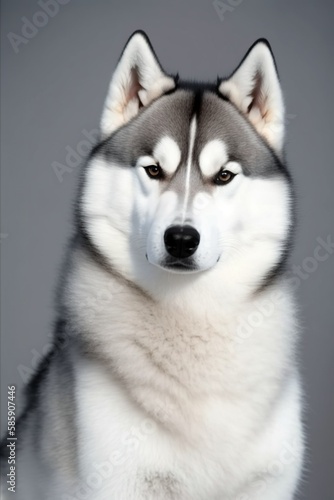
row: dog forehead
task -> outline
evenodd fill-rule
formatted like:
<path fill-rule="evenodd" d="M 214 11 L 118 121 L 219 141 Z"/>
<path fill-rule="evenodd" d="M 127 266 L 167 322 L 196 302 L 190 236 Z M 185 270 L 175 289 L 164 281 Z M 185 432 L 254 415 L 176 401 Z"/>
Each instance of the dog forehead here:
<path fill-rule="evenodd" d="M 136 164 L 138 158 L 142 156 L 153 155 L 155 150 L 164 155 L 168 154 L 168 147 L 173 148 L 173 154 L 178 147 L 181 159 L 186 153 L 189 129 L 192 111 L 192 105 L 193 97 L 189 91 L 179 90 L 171 94 L 163 96 L 153 103 L 126 126 L 118 130 L 109 140 L 106 149 L 107 155 L 114 158 L 126 166 L 132 166 Z"/>
<path fill-rule="evenodd" d="M 224 111 L 224 103 L 216 96 L 220 110 L 214 114 L 206 112 L 205 107 L 210 100 L 205 99 L 205 93 L 191 90 L 179 89 L 169 95 L 165 95 L 154 102 L 130 123 L 117 131 L 110 139 L 107 145 L 107 154 L 127 166 L 135 165 L 139 157 L 156 155 L 164 159 L 169 155 L 179 158 L 180 167 L 184 166 L 188 155 L 190 128 L 192 117 L 196 119 L 196 132 L 193 156 L 194 163 L 198 163 L 198 155 L 205 144 L 222 135 L 222 126 L 219 122 Z M 213 127 L 213 120 L 217 120 L 217 124 Z M 211 135 L 209 131 L 213 131 L 215 135 Z"/>
<path fill-rule="evenodd" d="M 128 124 L 114 133 L 106 146 L 105 151 L 108 156 L 124 166 L 135 166 L 140 156 L 153 156 L 156 148 L 165 159 L 170 154 L 179 159 L 179 166 L 183 171 L 188 155 L 190 124 L 194 116 L 196 120 L 196 134 L 193 152 L 193 162 L 199 169 L 201 161 L 206 157 L 203 174 L 207 173 L 211 174 L 217 167 L 220 162 L 223 167 L 226 155 L 233 160 L 237 159 L 246 175 L 265 176 L 275 174 L 281 171 L 280 165 L 270 149 L 258 135 L 252 126 L 235 108 L 231 103 L 227 102 L 212 91 L 204 90 L 178 89 L 172 93 L 165 95 L 158 99 Z M 171 173 L 176 169 L 176 161 L 170 161 L 168 167 Z M 219 162 L 219 143 L 224 145 L 220 147 L 222 158 Z"/>

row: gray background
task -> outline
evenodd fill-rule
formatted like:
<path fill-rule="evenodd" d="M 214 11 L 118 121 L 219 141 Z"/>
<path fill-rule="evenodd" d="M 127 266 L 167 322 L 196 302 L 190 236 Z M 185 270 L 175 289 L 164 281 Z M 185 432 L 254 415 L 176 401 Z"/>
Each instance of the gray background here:
<path fill-rule="evenodd" d="M 59 12 L 25 44 L 20 44 L 16 54 L 7 36 L 10 31 L 21 35 L 23 15 L 30 19 L 40 9 L 37 0 L 8 0 L 2 2 L 2 74 L 1 91 L 2 217 L 1 232 L 2 268 L 2 339 L 1 343 L 2 431 L 5 427 L 6 384 L 17 384 L 19 402 L 23 383 L 20 371 L 34 367 L 38 357 L 47 346 L 51 329 L 53 292 L 67 238 L 71 230 L 71 214 L 79 167 L 64 175 L 60 183 L 52 167 L 53 162 L 65 163 L 66 146 L 76 149 L 84 137 L 82 131 L 96 129 L 112 69 L 128 36 L 136 29 L 141 28 L 147 31 L 166 70 L 201 79 L 215 79 L 217 74 L 226 75 L 234 68 L 250 45 L 259 37 L 267 37 L 271 42 L 278 64 L 289 117 L 287 149 L 292 171 L 296 180 L 299 202 L 299 225 L 292 264 L 309 266 L 319 238 L 333 234 L 333 68 L 331 56 L 333 44 L 333 2 L 296 0 L 225 0 L 225 5 L 236 5 L 220 20 L 211 0 L 71 1 L 59 8 Z M 333 318 L 333 254 L 327 259 L 301 279 L 298 294 L 303 332 L 300 361 L 305 387 L 306 428 L 309 451 L 302 498 L 309 500 L 333 500 L 334 477 Z"/>

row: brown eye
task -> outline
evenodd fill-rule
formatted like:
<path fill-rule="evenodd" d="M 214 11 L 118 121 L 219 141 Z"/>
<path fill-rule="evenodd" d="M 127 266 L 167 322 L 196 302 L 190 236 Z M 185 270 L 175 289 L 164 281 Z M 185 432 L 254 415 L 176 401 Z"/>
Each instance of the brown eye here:
<path fill-rule="evenodd" d="M 144 167 L 146 172 L 148 176 L 149 177 L 153 179 L 159 179 L 163 178 L 163 172 L 160 166 L 156 165 L 149 165 L 151 166 Z"/>
<path fill-rule="evenodd" d="M 217 185 L 223 185 L 227 184 L 237 175 L 227 170 L 221 170 L 216 177 L 215 176 L 214 183 Z"/>

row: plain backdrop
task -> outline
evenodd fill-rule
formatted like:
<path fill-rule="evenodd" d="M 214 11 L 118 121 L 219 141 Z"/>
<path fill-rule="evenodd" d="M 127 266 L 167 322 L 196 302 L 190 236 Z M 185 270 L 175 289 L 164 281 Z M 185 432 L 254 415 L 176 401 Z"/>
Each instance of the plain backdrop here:
<path fill-rule="evenodd" d="M 259 37 L 268 37 L 276 57 L 288 112 L 287 149 L 289 163 L 296 182 L 298 197 L 298 230 L 290 267 L 293 274 L 300 273 L 297 293 L 303 330 L 300 359 L 305 391 L 305 414 L 308 455 L 301 498 L 307 500 L 332 500 L 334 488 L 334 415 L 333 310 L 334 254 L 328 250 L 326 260 L 314 260 L 317 238 L 334 237 L 333 218 L 333 184 L 334 176 L 333 153 L 333 67 L 332 63 L 334 2 L 309 0 L 223 0 L 219 16 L 211 0 L 133 0 L 105 1 L 63 0 L 56 14 L 44 16 L 37 0 L 7 0 L 1 2 L 2 45 L 1 70 L 1 154 L 2 158 L 1 209 L 2 290 L 1 399 L 2 432 L 6 425 L 6 389 L 8 384 L 17 384 L 17 403 L 22 404 L 22 384 L 49 343 L 53 316 L 53 295 L 66 242 L 71 230 L 72 205 L 80 167 L 78 163 L 83 155 L 85 135 L 97 128 L 104 98 L 112 70 L 129 35 L 139 27 L 147 32 L 165 69 L 189 78 L 216 79 L 217 74 L 226 75 L 233 70 L 251 44 Z M 56 163 L 69 167 L 60 181 L 55 172 Z M 37 30 L 26 28 L 31 20 L 40 25 Z"/>

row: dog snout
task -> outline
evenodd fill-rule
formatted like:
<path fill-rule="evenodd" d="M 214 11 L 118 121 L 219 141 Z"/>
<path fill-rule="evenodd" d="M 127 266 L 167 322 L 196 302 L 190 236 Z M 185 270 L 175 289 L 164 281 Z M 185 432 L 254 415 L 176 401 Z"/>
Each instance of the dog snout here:
<path fill-rule="evenodd" d="M 176 225 L 168 228 L 165 232 L 164 237 L 164 241 L 167 252 L 173 257 L 181 259 L 189 257 L 193 255 L 196 251 L 199 245 L 200 241 L 200 235 L 198 231 L 193 227 L 188 225 L 180 226 L 182 225 Z"/>

